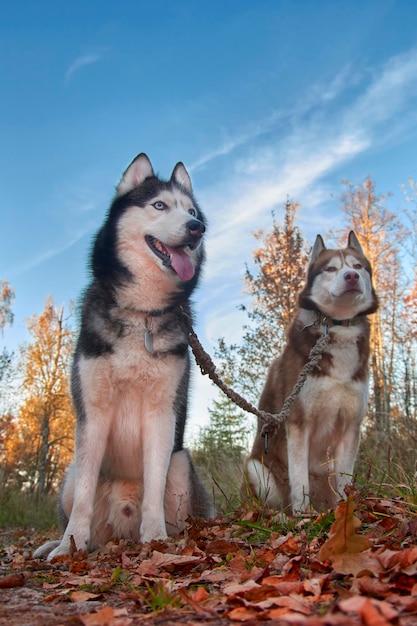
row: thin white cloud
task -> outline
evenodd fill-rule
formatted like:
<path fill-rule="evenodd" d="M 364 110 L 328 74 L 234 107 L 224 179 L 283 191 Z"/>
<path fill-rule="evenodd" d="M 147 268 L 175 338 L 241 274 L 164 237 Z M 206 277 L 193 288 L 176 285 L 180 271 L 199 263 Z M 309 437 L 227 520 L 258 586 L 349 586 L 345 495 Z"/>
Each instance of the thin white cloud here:
<path fill-rule="evenodd" d="M 224 276 L 228 271 L 236 273 L 236 267 L 240 268 L 239 259 L 244 257 L 253 245 L 252 232 L 259 229 L 272 209 L 283 204 L 288 196 L 296 200 L 307 195 L 309 190 L 321 185 L 324 178 L 334 170 L 376 146 L 380 147 L 394 138 L 396 133 L 401 132 L 405 119 L 409 125 L 411 116 L 417 127 L 417 49 L 389 60 L 354 100 L 346 98 L 345 108 L 327 115 L 324 102 L 320 115 L 313 114 L 306 116 L 284 137 L 271 130 L 269 142 L 259 147 L 253 142 L 242 150 L 247 154 L 231 164 L 229 173 L 206 193 L 208 203 L 204 204 L 211 219 L 212 229 L 208 238 L 208 255 L 210 260 L 206 272 L 207 279 Z M 342 86 L 352 84 L 345 69 L 329 86 L 324 101 L 341 94 Z M 244 145 L 241 137 L 239 143 Z"/>
<path fill-rule="evenodd" d="M 7 271 L 7 275 L 14 277 L 24 273 L 61 254 L 73 246 L 86 235 L 93 231 L 90 225 L 78 231 L 70 240 L 58 247 L 50 248 L 44 252 L 34 257 L 23 262 L 19 265 L 11 268 Z"/>
<path fill-rule="evenodd" d="M 73 62 L 67 70 L 65 76 L 65 81 L 67 84 L 74 73 L 83 67 L 96 63 L 102 57 L 98 54 L 90 54 L 88 55 L 80 56 Z"/>
<path fill-rule="evenodd" d="M 333 100 L 349 87 L 358 82 L 359 78 L 358 74 L 350 71 L 350 66 L 346 65 L 327 83 L 320 81 L 310 86 L 302 99 L 298 100 L 291 108 L 274 110 L 269 116 L 253 124 L 234 137 L 228 139 L 215 148 L 204 154 L 189 166 L 190 173 L 209 164 L 212 160 L 232 154 L 238 148 L 250 144 L 262 135 L 266 135 L 278 125 L 283 123 L 288 126 L 297 119 Z M 259 170 L 260 164 L 253 161 L 252 165 Z"/>
<path fill-rule="evenodd" d="M 408 113 L 411 109 L 414 119 L 414 125 L 417 125 L 417 48 L 389 60 L 380 73 L 346 113 L 344 121 L 348 125 L 373 135 L 383 126 L 387 123 L 396 127 L 404 116 L 408 117 Z"/>

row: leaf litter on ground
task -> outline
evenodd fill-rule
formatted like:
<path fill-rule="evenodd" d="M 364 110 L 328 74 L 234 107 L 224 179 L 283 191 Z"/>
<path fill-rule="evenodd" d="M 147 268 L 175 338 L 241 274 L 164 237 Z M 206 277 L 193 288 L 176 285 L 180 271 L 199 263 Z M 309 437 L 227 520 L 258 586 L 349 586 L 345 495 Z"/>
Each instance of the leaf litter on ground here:
<path fill-rule="evenodd" d="M 213 626 L 237 623 L 252 624 L 265 623 L 319 626 L 360 625 L 373 626 L 417 624 L 417 519 L 415 509 L 400 499 L 363 497 L 352 487 L 345 501 L 338 504 L 334 512 L 303 518 L 285 518 L 274 511 L 245 509 L 211 521 L 191 520 L 186 530 L 178 537 L 146 544 L 135 544 L 128 541 L 111 542 L 100 550 L 89 555 L 79 552 L 49 562 L 32 559 L 33 550 L 45 539 L 35 532 L 6 530 L 0 532 L 0 624 L 10 626 L 47 626 L 54 624 L 78 626 L 128 626 L 138 624 L 209 624 Z"/>

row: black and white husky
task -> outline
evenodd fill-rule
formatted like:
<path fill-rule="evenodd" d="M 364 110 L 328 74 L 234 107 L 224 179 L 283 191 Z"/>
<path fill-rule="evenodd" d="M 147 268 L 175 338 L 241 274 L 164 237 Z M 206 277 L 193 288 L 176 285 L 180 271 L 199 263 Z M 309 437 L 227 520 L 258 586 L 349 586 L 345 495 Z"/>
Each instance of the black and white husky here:
<path fill-rule="evenodd" d="M 35 552 L 35 557 L 69 554 L 72 549 L 92 550 L 113 538 L 127 538 L 142 542 L 165 538 L 183 529 L 187 518 L 193 515 L 209 518 L 213 513 L 211 502 L 196 473 L 183 441 L 187 410 L 190 365 L 187 332 L 183 323 L 183 313 L 190 315 L 190 297 L 197 284 L 204 256 L 203 237 L 205 230 L 205 218 L 194 197 L 190 178 L 183 164 L 178 162 L 168 182 L 157 177 L 147 156 L 142 153 L 135 158 L 123 175 L 103 226 L 96 236 L 91 257 L 92 281 L 83 298 L 80 330 L 72 370 L 72 394 L 77 416 L 75 457 L 66 474 L 60 500 L 60 509 L 65 531 L 61 541 L 46 543 Z"/>

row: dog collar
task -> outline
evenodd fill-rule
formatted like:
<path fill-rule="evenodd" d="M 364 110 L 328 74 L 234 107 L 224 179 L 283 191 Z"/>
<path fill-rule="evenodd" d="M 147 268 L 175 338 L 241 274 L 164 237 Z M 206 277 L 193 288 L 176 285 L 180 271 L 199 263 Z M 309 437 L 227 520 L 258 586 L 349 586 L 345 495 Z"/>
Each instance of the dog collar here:
<path fill-rule="evenodd" d="M 149 317 L 159 317 L 171 312 L 176 308 L 176 304 L 161 310 L 147 311 L 143 311 L 144 314 Z"/>
<path fill-rule="evenodd" d="M 344 320 L 339 320 L 331 318 L 325 315 L 316 309 L 314 312 L 315 318 L 314 325 L 320 325 L 328 327 L 337 326 L 341 326 L 346 327 L 353 326 L 359 324 L 361 320 L 361 316 L 356 316 L 352 318 Z"/>

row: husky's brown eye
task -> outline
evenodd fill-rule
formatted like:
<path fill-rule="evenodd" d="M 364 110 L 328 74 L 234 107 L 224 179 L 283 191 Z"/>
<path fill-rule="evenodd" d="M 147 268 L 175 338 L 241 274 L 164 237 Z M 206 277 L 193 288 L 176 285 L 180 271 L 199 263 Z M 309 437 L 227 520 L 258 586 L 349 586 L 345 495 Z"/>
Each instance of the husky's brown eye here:
<path fill-rule="evenodd" d="M 151 205 L 158 210 L 164 210 L 168 207 L 167 206 L 163 201 L 157 201 Z"/>
<path fill-rule="evenodd" d="M 337 270 L 337 268 L 333 266 L 329 266 L 325 268 L 325 271 L 330 273 L 332 272 L 336 272 Z"/>
<path fill-rule="evenodd" d="M 358 270 L 361 269 L 362 269 L 362 265 L 359 263 L 355 263 L 354 265 L 353 263 L 353 268 Z"/>

